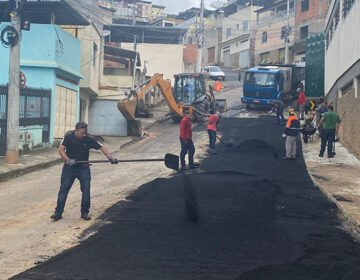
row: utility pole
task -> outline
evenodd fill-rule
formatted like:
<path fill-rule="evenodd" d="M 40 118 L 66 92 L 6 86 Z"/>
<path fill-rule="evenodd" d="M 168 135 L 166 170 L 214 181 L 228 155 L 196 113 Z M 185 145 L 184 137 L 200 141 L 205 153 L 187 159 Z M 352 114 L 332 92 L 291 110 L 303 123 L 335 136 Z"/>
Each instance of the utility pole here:
<path fill-rule="evenodd" d="M 197 38 L 198 52 L 197 61 L 197 65 L 196 70 L 198 73 L 201 72 L 202 60 L 202 56 L 203 38 L 203 32 L 204 26 L 203 22 L 204 12 L 204 0 L 201 0 L 200 13 L 200 17 L 199 30 Z"/>
<path fill-rule="evenodd" d="M 287 0 L 287 25 L 285 39 L 285 64 L 286 64 L 290 63 L 288 61 L 289 43 L 290 28 L 289 21 L 290 5 L 290 0 Z"/>
<path fill-rule="evenodd" d="M 16 0 L 16 5 L 15 9 L 11 14 L 11 24 L 18 34 L 19 38 L 18 42 L 10 47 L 9 70 L 9 81 L 7 101 L 7 121 L 6 144 L 6 164 L 18 164 L 18 149 L 19 127 L 19 112 L 20 90 L 20 52 L 21 30 L 21 10 L 19 9 L 20 1 Z"/>
<path fill-rule="evenodd" d="M 133 0 L 133 25 L 136 25 L 136 11 L 135 13 L 136 5 L 136 0 Z"/>
<path fill-rule="evenodd" d="M 135 55 L 133 63 L 133 73 L 132 84 L 132 88 L 135 89 L 135 79 L 136 71 L 137 55 L 136 51 L 137 49 L 137 37 L 138 36 L 134 35 L 134 49 Z"/>

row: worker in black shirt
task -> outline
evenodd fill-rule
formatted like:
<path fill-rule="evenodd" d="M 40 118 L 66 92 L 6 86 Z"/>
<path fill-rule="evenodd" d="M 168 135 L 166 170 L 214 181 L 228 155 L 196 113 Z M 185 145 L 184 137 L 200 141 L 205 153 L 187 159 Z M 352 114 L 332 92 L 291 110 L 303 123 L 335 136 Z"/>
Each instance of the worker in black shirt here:
<path fill-rule="evenodd" d="M 80 181 L 82 195 L 81 210 L 81 218 L 85 220 L 89 220 L 92 218 L 88 215 L 90 206 L 90 184 L 91 178 L 89 165 L 83 165 L 75 163 L 78 161 L 88 161 L 89 157 L 89 150 L 94 149 L 99 150 L 110 160 L 111 164 L 117 164 L 117 159 L 112 157 L 106 147 L 97 142 L 93 136 L 87 134 L 87 124 L 84 122 L 78 122 L 75 127 L 75 131 L 70 131 L 66 133 L 62 141 L 58 150 L 59 154 L 65 161 L 62 171 L 60 189 L 58 194 L 57 205 L 55 212 L 50 218 L 56 221 L 62 218 L 62 213 L 63 213 L 68 193 L 72 187 L 73 183 L 76 178 Z"/>

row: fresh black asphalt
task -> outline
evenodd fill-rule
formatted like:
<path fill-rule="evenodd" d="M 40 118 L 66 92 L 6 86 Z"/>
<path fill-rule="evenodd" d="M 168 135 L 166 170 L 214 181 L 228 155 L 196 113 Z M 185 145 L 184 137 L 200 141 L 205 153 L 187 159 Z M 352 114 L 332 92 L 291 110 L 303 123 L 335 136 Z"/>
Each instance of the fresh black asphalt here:
<path fill-rule="evenodd" d="M 211 154 L 202 161 L 199 169 L 174 174 L 171 178 L 159 178 L 142 186 L 128 197 L 126 201 L 120 201 L 109 209 L 100 219 L 110 222 L 104 226 L 93 236 L 76 247 L 10 279 L 123 279 L 129 280 L 172 279 L 176 280 L 195 279 L 277 279 L 360 279 L 360 247 L 344 230 L 338 218 L 338 210 L 311 181 L 301 154 L 300 141 L 298 145 L 298 159 L 293 161 L 282 160 L 284 141 L 280 137 L 283 128 L 275 124 L 274 118 L 264 117 L 257 119 L 223 119 L 219 125 L 225 141 L 234 143 L 234 147 L 230 149 L 218 143 L 218 154 Z"/>

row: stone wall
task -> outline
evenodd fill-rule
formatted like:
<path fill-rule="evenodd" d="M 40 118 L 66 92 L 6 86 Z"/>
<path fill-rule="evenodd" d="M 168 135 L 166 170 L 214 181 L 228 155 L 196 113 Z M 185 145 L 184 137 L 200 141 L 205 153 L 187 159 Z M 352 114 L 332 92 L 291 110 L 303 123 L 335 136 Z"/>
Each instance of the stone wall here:
<path fill-rule="evenodd" d="M 347 91 L 343 91 L 341 96 L 337 98 L 335 106 L 336 113 L 339 115 L 342 120 L 338 133 L 340 140 L 348 149 L 359 157 L 360 155 L 360 118 L 360 96 L 355 97 L 355 91 L 353 87 Z M 359 89 L 359 79 L 357 79 Z"/>

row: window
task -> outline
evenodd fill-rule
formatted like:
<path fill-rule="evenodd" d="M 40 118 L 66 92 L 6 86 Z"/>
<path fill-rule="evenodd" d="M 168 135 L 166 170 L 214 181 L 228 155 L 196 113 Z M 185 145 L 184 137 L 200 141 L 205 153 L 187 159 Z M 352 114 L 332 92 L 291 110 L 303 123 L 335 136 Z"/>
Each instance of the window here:
<path fill-rule="evenodd" d="M 192 45 L 193 43 L 193 39 L 194 38 L 190 37 L 188 39 L 188 44 Z"/>
<path fill-rule="evenodd" d="M 96 60 L 97 52 L 98 48 L 96 43 L 94 41 L 93 46 L 93 66 L 97 65 L 96 64 Z"/>
<path fill-rule="evenodd" d="M 266 43 L 267 41 L 267 32 L 263 32 L 262 35 L 262 43 Z"/>
<path fill-rule="evenodd" d="M 287 30 L 287 26 L 283 26 L 281 29 L 281 39 L 285 39 L 286 38 Z"/>
<path fill-rule="evenodd" d="M 248 21 L 244 21 L 243 24 L 243 31 L 247 31 L 248 29 Z"/>
<path fill-rule="evenodd" d="M 173 23 L 171 23 L 165 22 L 165 27 L 173 27 Z"/>
<path fill-rule="evenodd" d="M 227 28 L 226 32 L 226 36 L 229 37 L 231 36 L 231 27 L 230 27 L 228 28 Z"/>
<path fill-rule="evenodd" d="M 270 60 L 270 52 L 267 52 L 260 54 L 261 63 L 268 63 Z"/>
<path fill-rule="evenodd" d="M 300 39 L 305 39 L 308 35 L 308 27 L 307 25 L 300 28 Z"/>
<path fill-rule="evenodd" d="M 238 47 L 238 41 L 236 44 L 236 47 Z"/>
<path fill-rule="evenodd" d="M 237 29 L 239 29 L 239 24 L 237 24 Z"/>
<path fill-rule="evenodd" d="M 302 0 L 301 3 L 301 11 L 304 12 L 309 10 L 309 0 Z"/>

